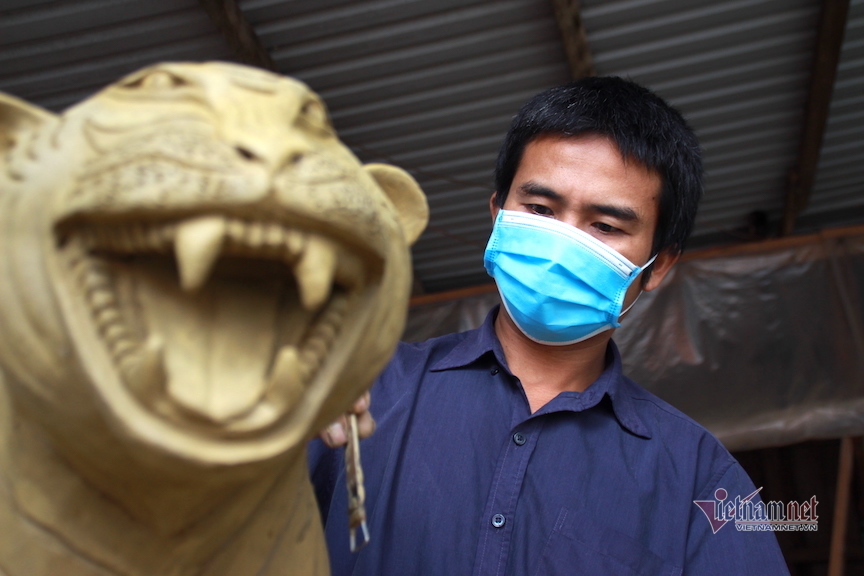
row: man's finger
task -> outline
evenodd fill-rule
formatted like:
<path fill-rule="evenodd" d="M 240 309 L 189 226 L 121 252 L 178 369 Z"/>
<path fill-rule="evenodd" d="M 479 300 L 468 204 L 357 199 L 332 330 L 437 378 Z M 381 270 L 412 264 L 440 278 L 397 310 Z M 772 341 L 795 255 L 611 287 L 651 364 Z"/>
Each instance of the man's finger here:
<path fill-rule="evenodd" d="M 347 423 L 346 418 L 342 416 L 325 429 L 320 435 L 325 444 L 331 448 L 336 448 L 345 445 L 347 442 Z"/>
<path fill-rule="evenodd" d="M 371 396 L 369 391 L 366 391 L 361 397 L 356 400 L 352 408 L 352 412 L 359 416 L 363 414 L 368 412 L 371 402 Z"/>
<path fill-rule="evenodd" d="M 376 427 L 374 419 L 369 411 L 371 400 L 371 396 L 368 390 L 361 397 L 357 399 L 349 412 L 357 415 L 358 425 L 358 434 L 360 439 L 364 439 L 370 436 L 374 431 Z M 322 440 L 329 448 L 337 448 L 346 445 L 347 441 L 347 417 L 343 415 L 319 434 Z"/>
<path fill-rule="evenodd" d="M 358 435 L 361 440 L 367 438 L 373 434 L 376 428 L 376 423 L 371 413 L 368 410 L 358 415 Z"/>

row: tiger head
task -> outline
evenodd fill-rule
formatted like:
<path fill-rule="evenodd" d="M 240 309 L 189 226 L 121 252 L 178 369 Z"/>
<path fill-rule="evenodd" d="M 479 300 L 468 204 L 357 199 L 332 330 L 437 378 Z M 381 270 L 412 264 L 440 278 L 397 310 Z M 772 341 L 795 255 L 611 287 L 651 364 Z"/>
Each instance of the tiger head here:
<path fill-rule="evenodd" d="M 428 210 L 422 191 L 407 173 L 389 165 L 362 165 L 336 135 L 320 98 L 301 82 L 243 66 L 224 63 L 154 65 L 125 78 L 59 115 L 0 94 L 0 363 L 6 387 L 17 406 L 48 431 L 53 441 L 84 461 L 94 460 L 105 435 L 118 437 L 144 455 L 185 459 L 211 467 L 269 460 L 301 444 L 340 413 L 366 389 L 392 353 L 403 326 L 411 280 L 410 246 L 426 225 Z M 67 440 L 69 429 L 77 430 L 74 442 Z"/>

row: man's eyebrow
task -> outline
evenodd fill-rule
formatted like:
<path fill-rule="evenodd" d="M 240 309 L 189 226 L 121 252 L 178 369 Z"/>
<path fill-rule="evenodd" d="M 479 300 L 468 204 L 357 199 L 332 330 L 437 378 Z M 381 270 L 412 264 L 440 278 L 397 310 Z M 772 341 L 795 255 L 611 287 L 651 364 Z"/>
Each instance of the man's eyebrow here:
<path fill-rule="evenodd" d="M 639 220 L 639 216 L 633 208 L 619 206 L 598 204 L 591 204 L 587 207 L 593 211 L 616 218 L 623 221 L 630 221 L 634 222 Z"/>
<path fill-rule="evenodd" d="M 563 196 L 552 189 L 532 181 L 529 181 L 522 184 L 519 188 L 525 195 L 538 196 L 559 201 L 563 200 Z"/>
<path fill-rule="evenodd" d="M 603 204 L 590 204 L 586 207 L 591 211 L 610 216 L 622 221 L 634 222 L 639 221 L 639 217 L 636 211 L 629 207 Z M 563 201 L 564 197 L 559 193 L 554 190 L 543 185 L 532 181 L 528 181 L 519 186 L 519 190 L 524 194 L 528 196 L 538 196 L 557 201 Z"/>

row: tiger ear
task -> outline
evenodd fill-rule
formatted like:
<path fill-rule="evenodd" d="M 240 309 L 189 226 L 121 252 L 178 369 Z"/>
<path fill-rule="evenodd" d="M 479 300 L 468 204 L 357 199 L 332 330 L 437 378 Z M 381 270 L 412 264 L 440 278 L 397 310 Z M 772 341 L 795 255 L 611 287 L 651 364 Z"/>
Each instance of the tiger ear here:
<path fill-rule="evenodd" d="M 363 167 L 376 181 L 383 190 L 395 207 L 398 219 L 408 244 L 413 244 L 423 231 L 428 223 L 429 211 L 425 195 L 420 187 L 410 174 L 399 168 L 388 164 L 368 164 Z"/>
<path fill-rule="evenodd" d="M 7 94 L 0 93 L 0 163 L 6 163 L 3 159 L 19 142 L 25 133 L 32 133 L 39 130 L 43 125 L 56 121 L 57 115 L 39 107 Z"/>

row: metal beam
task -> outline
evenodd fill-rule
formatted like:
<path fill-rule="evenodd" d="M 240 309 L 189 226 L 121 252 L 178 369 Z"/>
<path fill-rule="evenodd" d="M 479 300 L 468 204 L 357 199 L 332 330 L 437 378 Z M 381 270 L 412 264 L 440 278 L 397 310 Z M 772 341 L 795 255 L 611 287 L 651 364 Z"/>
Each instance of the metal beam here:
<path fill-rule="evenodd" d="M 579 0 L 552 0 L 556 20 L 561 33 L 565 51 L 572 78 L 576 79 L 595 75 L 592 55 L 588 45 L 587 38 L 581 16 Z"/>
<path fill-rule="evenodd" d="M 782 226 L 782 234 L 787 235 L 793 233 L 796 218 L 808 205 L 815 179 L 841 51 L 849 7 L 849 0 L 823 0 L 812 66 L 810 85 L 797 161 L 789 174 L 785 208 Z"/>
<path fill-rule="evenodd" d="M 242 12 L 235 0 L 198 0 L 235 52 L 241 62 L 273 71 L 278 71 L 276 64 L 256 33 L 253 27 Z"/>

